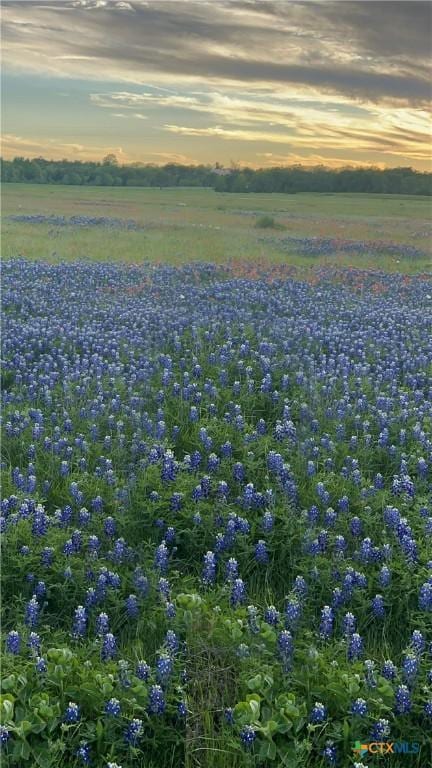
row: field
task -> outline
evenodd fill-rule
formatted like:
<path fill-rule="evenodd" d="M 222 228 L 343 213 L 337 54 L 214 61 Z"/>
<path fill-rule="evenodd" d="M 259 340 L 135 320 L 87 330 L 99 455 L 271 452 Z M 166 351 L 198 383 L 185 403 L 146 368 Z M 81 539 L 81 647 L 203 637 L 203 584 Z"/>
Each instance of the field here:
<path fill-rule="evenodd" d="M 216 263 L 247 261 L 261 264 L 288 263 L 305 269 L 316 263 L 414 273 L 430 269 L 432 248 L 431 207 L 430 198 L 397 196 L 317 194 L 221 194 L 209 189 L 160 189 L 80 187 L 16 184 L 6 184 L 3 188 L 3 257 L 23 256 L 51 261 L 86 259 L 133 263 L 145 261 L 179 264 L 201 261 Z M 107 227 L 94 226 L 84 227 L 11 222 L 9 215 L 112 217 L 124 223 L 131 219 L 140 229 L 136 231 L 119 226 Z M 279 228 L 260 229 L 256 227 L 257 220 L 264 215 L 273 217 Z M 303 241 L 312 238 L 318 239 L 315 249 L 308 248 Z M 401 248 L 392 254 L 389 244 Z"/>
<path fill-rule="evenodd" d="M 346 195 L 223 195 L 207 190 L 50 187 L 10 184 L 3 191 L 2 514 L 2 765 L 8 768 L 251 768 L 312 768 L 387 765 L 397 768 L 428 768 L 432 763 L 432 454 L 430 208 L 427 199 Z"/>

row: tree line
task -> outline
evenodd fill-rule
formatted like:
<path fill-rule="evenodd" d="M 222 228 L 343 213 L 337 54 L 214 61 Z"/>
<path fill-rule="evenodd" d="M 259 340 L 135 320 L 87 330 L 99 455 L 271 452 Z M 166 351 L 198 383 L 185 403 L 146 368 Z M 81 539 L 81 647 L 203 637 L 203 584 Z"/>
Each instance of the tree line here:
<path fill-rule="evenodd" d="M 100 162 L 62 160 L 54 161 L 39 157 L 31 159 L 20 157 L 9 160 L 1 159 L 1 173 L 3 182 L 77 185 L 168 187 L 209 187 L 221 192 L 264 192 L 293 193 L 310 192 L 343 193 L 355 192 L 389 194 L 432 195 L 432 174 L 407 167 L 391 168 L 382 170 L 374 167 L 332 169 L 320 166 L 312 168 L 299 166 L 258 169 L 232 167 L 224 170 L 220 166 L 167 164 L 163 166 L 140 164 L 120 165 L 114 155 L 109 155 Z"/>

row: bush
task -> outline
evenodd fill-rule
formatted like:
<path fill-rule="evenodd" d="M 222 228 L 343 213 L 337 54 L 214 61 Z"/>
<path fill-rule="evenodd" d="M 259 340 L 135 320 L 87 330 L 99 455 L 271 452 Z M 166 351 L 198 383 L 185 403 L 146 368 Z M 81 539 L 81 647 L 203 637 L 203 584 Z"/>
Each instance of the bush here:
<path fill-rule="evenodd" d="M 271 216 L 263 215 L 265 216 L 260 216 L 256 221 L 256 225 L 255 223 L 256 228 L 276 228 L 276 223 L 273 217 Z"/>

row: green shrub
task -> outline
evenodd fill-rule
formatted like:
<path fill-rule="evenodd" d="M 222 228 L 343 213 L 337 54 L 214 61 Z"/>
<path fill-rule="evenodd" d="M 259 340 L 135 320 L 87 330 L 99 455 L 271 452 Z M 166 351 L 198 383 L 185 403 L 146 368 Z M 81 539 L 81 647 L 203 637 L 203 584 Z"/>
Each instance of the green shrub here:
<path fill-rule="evenodd" d="M 262 215 L 264 216 L 260 216 L 256 221 L 256 225 L 255 223 L 256 228 L 260 228 L 264 229 L 269 228 L 274 228 L 276 227 L 276 223 L 273 217 L 266 215 Z"/>

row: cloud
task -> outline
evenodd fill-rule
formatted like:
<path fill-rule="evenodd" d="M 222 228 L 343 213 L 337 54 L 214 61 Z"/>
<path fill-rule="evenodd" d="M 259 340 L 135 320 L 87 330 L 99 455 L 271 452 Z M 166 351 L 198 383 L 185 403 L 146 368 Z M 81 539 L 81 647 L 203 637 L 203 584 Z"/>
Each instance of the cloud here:
<path fill-rule="evenodd" d="M 265 151 L 275 144 L 283 148 L 281 156 L 319 157 L 328 153 L 336 163 L 339 151 L 359 162 L 366 152 L 427 166 L 430 162 L 430 119 L 427 111 L 431 95 L 430 74 L 431 4 L 424 2 L 401 0 L 287 1 L 255 0 L 58 0 L 51 2 L 3 0 L 3 72 L 23 73 L 43 80 L 46 76 L 86 81 L 91 103 L 83 107 L 83 135 L 93 118 L 101 123 L 100 107 L 116 119 L 114 126 L 125 133 L 122 143 L 135 141 L 132 157 L 137 155 L 140 136 L 145 135 L 147 147 L 171 154 L 173 141 L 178 143 L 181 155 L 189 156 L 193 142 L 208 152 L 229 142 Z M 10 133 L 21 132 L 18 121 Z"/>
<path fill-rule="evenodd" d="M 115 154 L 118 158 L 120 162 L 125 163 L 129 162 L 130 158 L 124 151 L 122 147 L 102 146 L 92 146 L 79 143 L 69 142 L 63 142 L 59 139 L 49 138 L 42 141 L 31 137 L 24 137 L 12 134 L 4 134 L 2 138 L 2 154 L 6 159 L 18 156 L 31 157 L 37 157 L 42 156 L 54 160 L 58 160 L 66 158 L 80 160 L 93 160 L 98 161 L 108 154 Z"/>
<path fill-rule="evenodd" d="M 429 27 L 430 12 L 426 2 L 298 2 L 270 4 L 261 2 L 213 3 L 184 0 L 145 3 L 65 2 L 50 6 L 34 2 L 18 3 L 5 1 L 3 5 L 3 37 L 6 65 L 53 73 L 58 65 L 65 76 L 83 76 L 104 80 L 107 75 L 113 79 L 140 83 L 151 74 L 156 77 L 231 84 L 250 83 L 261 85 L 300 85 L 363 100 L 391 100 L 418 103 L 427 101 L 431 94 L 428 75 Z"/>

